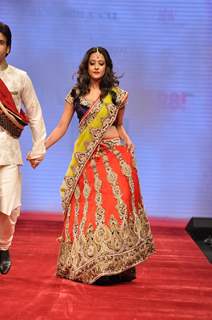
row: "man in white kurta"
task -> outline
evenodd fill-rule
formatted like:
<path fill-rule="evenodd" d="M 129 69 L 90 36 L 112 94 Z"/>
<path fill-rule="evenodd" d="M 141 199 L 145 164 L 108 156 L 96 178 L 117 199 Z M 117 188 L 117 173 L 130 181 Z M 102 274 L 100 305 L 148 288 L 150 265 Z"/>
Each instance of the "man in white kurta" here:
<path fill-rule="evenodd" d="M 9 248 L 11 245 L 15 229 L 15 224 L 20 213 L 21 199 L 21 178 L 20 167 L 23 163 L 19 140 L 11 136 L 9 132 L 0 126 L 0 273 L 5 274 L 9 271 L 11 264 L 9 253 Z M 0 77 L 11 93 L 17 109 L 20 111 L 22 104 L 29 119 L 29 125 L 31 130 L 33 143 L 32 150 L 28 155 L 28 159 L 30 160 L 32 166 L 35 167 L 35 163 L 40 161 L 44 157 L 45 151 L 45 147 L 44 143 L 46 135 L 46 131 L 41 109 L 40 105 L 31 81 L 26 72 L 7 64 L 5 58 L 10 51 L 11 42 L 8 43 L 8 26 L 2 23 L 0 23 Z M 6 26 L 6 34 L 4 31 Z"/>

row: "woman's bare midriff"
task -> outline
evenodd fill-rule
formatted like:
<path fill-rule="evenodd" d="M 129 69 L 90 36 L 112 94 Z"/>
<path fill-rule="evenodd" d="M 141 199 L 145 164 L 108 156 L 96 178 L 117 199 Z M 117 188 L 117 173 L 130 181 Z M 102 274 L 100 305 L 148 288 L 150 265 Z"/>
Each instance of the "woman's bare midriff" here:
<path fill-rule="evenodd" d="M 119 138 L 118 130 L 117 129 L 115 126 L 110 126 L 112 127 L 109 127 L 106 131 L 103 136 L 103 138 Z"/>

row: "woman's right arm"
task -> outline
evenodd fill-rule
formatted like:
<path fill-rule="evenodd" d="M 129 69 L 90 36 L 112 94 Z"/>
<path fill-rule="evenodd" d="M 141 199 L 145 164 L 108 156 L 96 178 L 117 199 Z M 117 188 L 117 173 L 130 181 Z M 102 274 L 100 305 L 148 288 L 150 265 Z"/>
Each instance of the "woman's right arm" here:
<path fill-rule="evenodd" d="M 57 125 L 53 131 L 52 131 L 48 137 L 45 142 L 46 149 L 50 148 L 50 147 L 63 137 L 63 136 L 66 132 L 71 121 L 74 113 L 74 108 L 73 103 L 65 102 L 64 109 L 63 113 Z"/>

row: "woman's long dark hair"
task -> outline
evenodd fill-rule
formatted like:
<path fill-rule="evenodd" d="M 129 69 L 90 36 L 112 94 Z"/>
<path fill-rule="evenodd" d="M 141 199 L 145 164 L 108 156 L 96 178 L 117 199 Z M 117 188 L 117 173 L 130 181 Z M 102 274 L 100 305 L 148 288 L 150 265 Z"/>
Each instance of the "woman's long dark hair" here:
<path fill-rule="evenodd" d="M 111 90 L 114 86 L 118 86 L 119 85 L 119 81 L 113 70 L 113 64 L 110 56 L 108 52 L 105 48 L 101 47 L 93 47 L 88 50 L 80 64 L 77 74 L 77 82 L 71 93 L 74 99 L 78 98 L 79 96 L 83 96 L 87 94 L 89 91 L 90 77 L 88 73 L 88 66 L 90 55 L 97 52 L 101 53 L 104 57 L 106 65 L 105 73 L 101 80 L 100 85 L 101 94 L 100 97 L 101 99 L 105 97 L 109 92 L 112 94 L 113 101 L 114 103 L 116 99 L 116 95 L 115 92 Z"/>

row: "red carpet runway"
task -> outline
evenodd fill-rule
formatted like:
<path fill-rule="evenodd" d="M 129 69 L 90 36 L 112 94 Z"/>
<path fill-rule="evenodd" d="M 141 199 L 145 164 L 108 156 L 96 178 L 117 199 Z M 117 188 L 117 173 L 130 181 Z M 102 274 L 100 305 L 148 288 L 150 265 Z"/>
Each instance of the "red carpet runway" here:
<path fill-rule="evenodd" d="M 138 267 L 138 277 L 133 283 L 116 285 L 105 287 L 86 285 L 60 279 L 55 277 L 55 265 L 57 257 L 58 245 L 56 239 L 60 234 L 62 226 L 62 215 L 22 214 L 17 226 L 16 232 L 11 254 L 13 264 L 10 272 L 7 276 L 0 275 L 0 320 L 91 320 L 179 320 L 212 320 L 212 266 L 184 230 L 187 221 L 173 220 L 151 219 L 151 223 L 156 245 L 157 253 L 146 262 Z"/>

